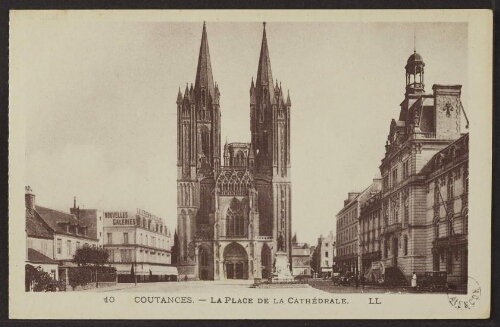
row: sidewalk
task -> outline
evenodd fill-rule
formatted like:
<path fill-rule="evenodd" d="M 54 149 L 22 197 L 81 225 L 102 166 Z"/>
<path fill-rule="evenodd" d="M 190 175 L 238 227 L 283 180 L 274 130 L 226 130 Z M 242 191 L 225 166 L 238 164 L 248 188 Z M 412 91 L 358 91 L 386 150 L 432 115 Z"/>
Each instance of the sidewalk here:
<path fill-rule="evenodd" d="M 113 286 L 102 287 L 90 289 L 83 290 L 77 291 L 74 292 L 104 292 L 120 290 L 128 289 L 136 287 L 134 283 L 117 283 L 117 284 Z M 139 285 L 140 284 L 136 285 L 139 286 Z"/>

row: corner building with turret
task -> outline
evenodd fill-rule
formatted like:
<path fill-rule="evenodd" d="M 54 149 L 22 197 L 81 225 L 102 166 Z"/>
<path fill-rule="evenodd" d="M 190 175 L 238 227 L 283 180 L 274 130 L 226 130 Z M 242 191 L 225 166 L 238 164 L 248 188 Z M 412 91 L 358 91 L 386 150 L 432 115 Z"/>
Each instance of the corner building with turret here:
<path fill-rule="evenodd" d="M 221 159 L 221 122 L 220 91 L 213 78 L 206 27 L 204 22 L 194 86 L 186 87 L 183 95 L 180 89 L 177 99 L 177 133 L 178 147 L 177 174 L 179 255 L 178 266 L 180 278 L 212 280 L 267 278 L 272 274 L 274 256 L 278 250 L 286 253 L 290 264 L 292 251 L 291 236 L 291 176 L 290 153 L 290 112 L 291 104 L 289 93 L 285 96 L 280 84 L 273 82 L 271 66 L 264 23 L 263 34 L 256 80 L 252 79 L 250 89 L 250 121 L 251 143 L 225 143 Z"/>

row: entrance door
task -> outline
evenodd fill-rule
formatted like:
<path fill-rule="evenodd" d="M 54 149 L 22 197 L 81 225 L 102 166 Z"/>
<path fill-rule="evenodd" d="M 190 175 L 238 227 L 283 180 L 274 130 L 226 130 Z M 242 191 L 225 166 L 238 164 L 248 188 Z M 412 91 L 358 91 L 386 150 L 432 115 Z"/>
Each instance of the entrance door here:
<path fill-rule="evenodd" d="M 245 250 L 241 245 L 234 242 L 227 246 L 224 251 L 224 259 L 226 267 L 226 279 L 248 279 L 248 258 L 247 254 Z"/>
<path fill-rule="evenodd" d="M 234 265 L 232 263 L 228 263 L 226 266 L 227 275 L 227 279 L 234 279 L 235 277 L 234 269 Z"/>
<path fill-rule="evenodd" d="M 236 277 L 234 278 L 239 279 L 243 279 L 244 273 L 244 267 L 243 263 L 237 263 L 236 265 L 236 269 L 235 273 Z"/>
<path fill-rule="evenodd" d="M 393 252 L 393 266 L 396 267 L 397 267 L 398 251 L 398 238 L 393 238 L 392 250 Z"/>

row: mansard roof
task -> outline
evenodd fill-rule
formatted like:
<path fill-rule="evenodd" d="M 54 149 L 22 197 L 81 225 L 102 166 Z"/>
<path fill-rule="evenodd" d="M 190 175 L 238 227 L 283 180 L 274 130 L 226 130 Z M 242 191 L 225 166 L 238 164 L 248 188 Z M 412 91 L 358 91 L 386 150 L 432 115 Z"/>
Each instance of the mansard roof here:
<path fill-rule="evenodd" d="M 468 155 L 469 147 L 469 135 L 470 134 L 466 133 L 455 141 L 451 143 L 443 149 L 434 155 L 424 166 L 421 170 L 419 174 L 422 175 L 429 176 L 442 167 L 450 163 L 453 163 L 454 160 L 464 154 Z"/>

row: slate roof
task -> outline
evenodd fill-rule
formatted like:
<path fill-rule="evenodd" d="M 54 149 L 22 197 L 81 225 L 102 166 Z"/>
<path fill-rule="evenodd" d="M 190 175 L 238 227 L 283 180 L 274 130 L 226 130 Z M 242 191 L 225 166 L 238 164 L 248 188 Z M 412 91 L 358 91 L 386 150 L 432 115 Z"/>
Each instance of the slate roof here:
<path fill-rule="evenodd" d="M 37 251 L 31 248 L 28 248 L 28 261 L 34 263 L 40 263 L 53 264 L 57 264 L 57 261 L 52 259 Z"/>
<path fill-rule="evenodd" d="M 26 229 L 28 236 L 33 237 L 45 238 L 52 239 L 52 232 L 45 222 L 34 212 L 26 209 Z"/>
<path fill-rule="evenodd" d="M 78 220 L 75 215 L 48 208 L 43 207 L 36 205 L 35 207 L 35 211 L 54 233 L 63 234 L 79 237 L 82 238 L 91 239 L 95 240 L 95 238 L 90 237 L 65 231 L 66 230 L 61 223 L 69 223 L 70 225 L 87 226 L 84 222 Z"/>
<path fill-rule="evenodd" d="M 424 166 L 421 170 L 419 174 L 424 175 L 429 175 L 438 169 L 441 165 L 446 164 L 452 161 L 456 157 L 460 156 L 464 153 L 468 153 L 468 133 L 463 135 L 455 141 L 444 148 L 434 155 Z M 455 151 L 451 151 L 453 148 Z"/>

